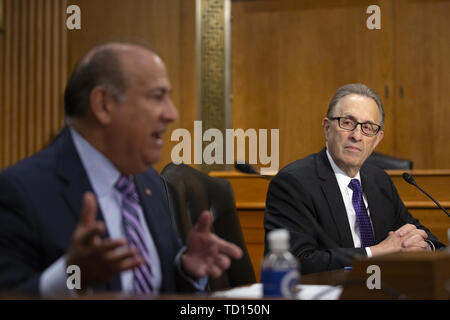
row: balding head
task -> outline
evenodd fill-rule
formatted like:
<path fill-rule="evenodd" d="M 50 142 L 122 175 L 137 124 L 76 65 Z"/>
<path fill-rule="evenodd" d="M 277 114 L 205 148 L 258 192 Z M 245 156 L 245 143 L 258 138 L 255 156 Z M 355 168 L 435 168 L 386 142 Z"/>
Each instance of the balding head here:
<path fill-rule="evenodd" d="M 128 43 L 106 43 L 90 50 L 79 62 L 73 71 L 69 79 L 64 95 L 65 117 L 69 119 L 81 118 L 86 115 L 89 108 L 89 104 L 90 94 L 95 87 L 100 86 L 104 87 L 117 102 L 123 99 L 127 88 L 127 76 L 124 70 L 124 57 L 131 53 L 142 52 L 153 52 L 144 47 Z"/>
<path fill-rule="evenodd" d="M 123 174 L 137 174 L 143 172 L 160 159 L 164 142 L 163 135 L 167 129 L 169 124 L 176 120 L 178 116 L 177 110 L 171 99 L 172 89 L 164 62 L 152 51 L 137 45 L 122 43 L 109 43 L 97 47 L 88 52 L 78 64 L 70 78 L 65 95 L 65 107 L 68 124 L 82 135 L 85 140 L 102 153 Z"/>

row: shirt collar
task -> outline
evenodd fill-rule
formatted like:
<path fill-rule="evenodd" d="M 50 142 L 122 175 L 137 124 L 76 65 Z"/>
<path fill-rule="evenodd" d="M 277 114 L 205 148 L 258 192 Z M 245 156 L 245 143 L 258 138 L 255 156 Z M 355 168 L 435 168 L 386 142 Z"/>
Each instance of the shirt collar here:
<path fill-rule="evenodd" d="M 120 177 L 120 173 L 110 160 L 109 160 L 99 151 L 80 135 L 76 130 L 69 126 L 71 132 L 75 147 L 80 157 L 81 161 L 97 197 L 102 197 L 108 194 L 113 190 L 115 184 Z"/>

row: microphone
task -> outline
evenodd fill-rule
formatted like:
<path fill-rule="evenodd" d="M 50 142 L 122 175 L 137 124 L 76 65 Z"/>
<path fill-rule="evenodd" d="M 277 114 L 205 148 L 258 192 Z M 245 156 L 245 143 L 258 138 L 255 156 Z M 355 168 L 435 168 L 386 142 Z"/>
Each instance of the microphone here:
<path fill-rule="evenodd" d="M 434 198 L 426 192 L 419 186 L 418 186 L 413 177 L 409 173 L 405 172 L 402 175 L 403 179 L 408 183 L 416 187 L 417 188 L 427 196 L 444 212 L 450 217 L 450 215 Z"/>
<path fill-rule="evenodd" d="M 250 174 L 255 174 L 259 175 L 259 172 L 252 166 L 251 165 L 244 162 L 236 162 L 235 164 L 235 168 L 239 171 L 243 173 Z"/>
<path fill-rule="evenodd" d="M 271 178 L 272 177 L 263 175 L 259 172 L 251 165 L 244 162 L 236 162 L 235 164 L 235 168 L 239 171 L 246 174 L 255 174 L 265 179 L 271 180 Z"/>

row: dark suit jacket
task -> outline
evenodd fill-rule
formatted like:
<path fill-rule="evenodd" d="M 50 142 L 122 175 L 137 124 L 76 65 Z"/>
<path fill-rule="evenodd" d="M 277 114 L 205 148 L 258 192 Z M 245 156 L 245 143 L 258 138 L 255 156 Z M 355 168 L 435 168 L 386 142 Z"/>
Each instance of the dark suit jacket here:
<path fill-rule="evenodd" d="M 264 224 L 266 233 L 277 228 L 284 228 L 290 231 L 292 253 L 299 258 L 301 263 L 302 273 L 308 273 L 317 272 L 349 266 L 353 257 L 357 255 L 366 255 L 365 248 L 354 248 L 353 241 L 345 207 L 336 177 L 329 162 L 324 148 L 318 153 L 296 161 L 283 168 L 271 181 L 267 194 Z M 424 227 L 409 213 L 401 200 L 392 181 L 385 171 L 365 163 L 360 170 L 363 191 L 367 197 L 376 243 L 382 242 L 388 235 L 389 231 L 395 231 L 403 225 L 408 223 L 413 224 L 427 232 L 429 238 L 437 248 L 444 246 Z"/>
<path fill-rule="evenodd" d="M 74 145 L 69 129 L 65 127 L 60 134 L 51 145 L 34 155 L 3 171 L 0 175 L 0 290 L 15 290 L 28 294 L 38 294 L 39 277 L 44 270 L 68 251 L 74 230 L 79 222 L 83 195 L 87 191 L 93 190 Z M 160 257 L 162 276 L 161 292 L 171 292 L 191 288 L 177 273 L 174 260 L 182 245 L 172 225 L 165 188 L 159 174 L 151 167 L 148 171 L 135 177 L 136 188 L 141 200 L 143 211 Z M 109 281 L 94 287 L 95 290 L 121 291 L 120 277 L 116 276 Z M 151 190 L 150 196 L 143 192 L 146 188 Z M 100 211 L 97 219 L 104 219 Z"/>

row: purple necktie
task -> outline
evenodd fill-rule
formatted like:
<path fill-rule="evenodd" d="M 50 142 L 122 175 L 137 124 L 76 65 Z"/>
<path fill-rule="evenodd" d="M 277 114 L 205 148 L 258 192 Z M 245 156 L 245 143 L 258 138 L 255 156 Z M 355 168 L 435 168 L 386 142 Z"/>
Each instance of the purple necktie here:
<path fill-rule="evenodd" d="M 121 176 L 114 187 L 122 193 L 122 219 L 125 235 L 130 244 L 137 248 L 141 256 L 146 262 L 140 266 L 133 269 L 133 284 L 135 293 L 142 294 L 147 294 L 152 292 L 152 273 L 150 263 L 149 252 L 144 240 L 144 231 L 139 219 L 138 210 L 140 207 L 139 202 L 139 198 L 135 190 L 133 180 L 126 176 Z"/>
<path fill-rule="evenodd" d="M 358 223 L 359 227 L 361 242 L 361 247 L 369 247 L 375 244 L 373 231 L 370 219 L 367 212 L 363 199 L 362 193 L 362 189 L 360 183 L 358 179 L 352 179 L 348 186 L 353 190 L 352 202 L 355 210 L 357 223 Z"/>

